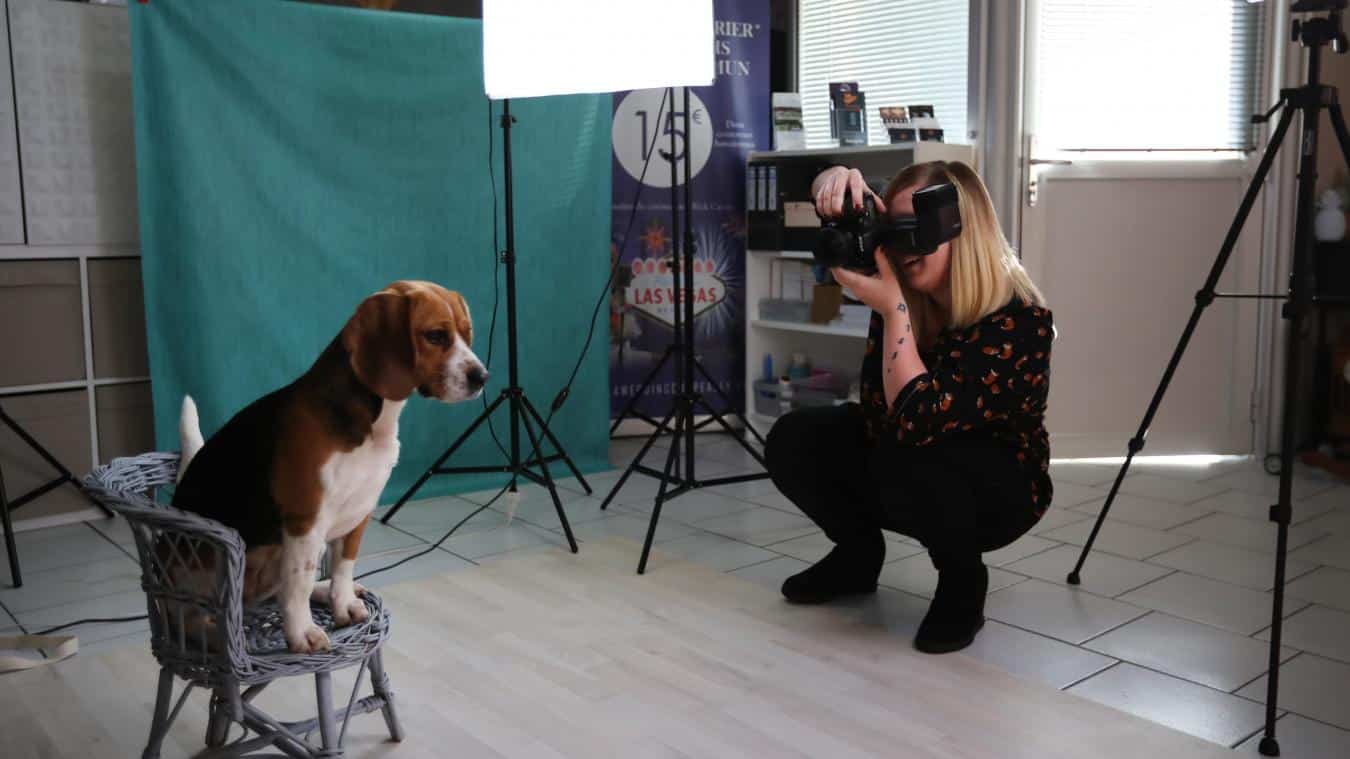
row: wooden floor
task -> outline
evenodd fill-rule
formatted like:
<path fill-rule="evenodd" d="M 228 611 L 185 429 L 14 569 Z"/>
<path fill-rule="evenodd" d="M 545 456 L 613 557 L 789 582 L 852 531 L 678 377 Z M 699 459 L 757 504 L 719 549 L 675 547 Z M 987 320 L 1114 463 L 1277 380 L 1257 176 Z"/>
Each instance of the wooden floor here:
<path fill-rule="evenodd" d="M 633 575 L 638 545 L 616 540 L 586 544 L 577 557 L 552 548 L 509 556 L 474 569 L 381 590 L 394 615 L 394 634 L 385 654 L 408 737 L 402 744 L 388 743 L 378 714 L 354 719 L 347 735 L 348 757 L 807 757 L 1049 757 L 1230 756 L 1222 747 L 1025 680 L 961 655 L 923 656 L 879 622 L 890 611 L 869 600 L 846 606 L 804 608 L 788 606 L 772 592 L 734 577 L 655 553 L 648 576 Z M 146 649 L 129 647 L 0 678 L 0 757 L 139 757 L 148 725 L 157 669 Z M 194 693 L 165 744 L 165 759 L 190 756 L 203 745 L 205 697 Z M 264 694 L 258 703 L 285 719 L 312 715 L 312 680 L 298 680 Z M 336 679 L 334 690 L 345 702 L 351 675 Z"/>

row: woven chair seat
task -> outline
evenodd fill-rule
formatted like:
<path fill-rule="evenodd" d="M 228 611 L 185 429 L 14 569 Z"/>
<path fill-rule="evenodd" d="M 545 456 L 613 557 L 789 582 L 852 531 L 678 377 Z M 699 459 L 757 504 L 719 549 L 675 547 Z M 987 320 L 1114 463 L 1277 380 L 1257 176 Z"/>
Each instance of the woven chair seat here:
<path fill-rule="evenodd" d="M 331 650 L 314 654 L 293 654 L 289 650 L 284 636 L 280 604 L 273 600 L 254 607 L 245 607 L 243 615 L 243 633 L 248 655 L 257 662 L 259 669 L 287 669 L 300 668 L 306 671 L 315 671 L 316 662 L 325 669 L 338 668 L 363 660 L 379 647 L 388 634 L 389 618 L 378 597 L 368 591 L 363 598 L 369 616 L 367 620 L 353 623 L 345 627 L 337 627 L 329 604 L 319 602 L 311 603 L 310 610 L 315 624 L 325 631 L 329 638 Z"/>

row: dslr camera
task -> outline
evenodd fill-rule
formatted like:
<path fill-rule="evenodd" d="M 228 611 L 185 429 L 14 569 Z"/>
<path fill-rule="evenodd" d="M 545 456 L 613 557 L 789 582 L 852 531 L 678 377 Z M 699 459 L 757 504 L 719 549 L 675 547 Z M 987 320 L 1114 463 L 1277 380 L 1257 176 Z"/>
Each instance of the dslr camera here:
<path fill-rule="evenodd" d="M 870 194 L 865 198 L 862 210 L 854 209 L 850 191 L 846 191 L 844 199 L 845 216 L 824 223 L 812 253 L 816 263 L 828 267 L 840 267 L 871 275 L 877 272 L 873 251 L 879 245 L 893 258 L 910 255 L 930 255 L 941 244 L 958 236 L 962 229 L 957 190 L 952 183 L 943 183 L 916 191 L 913 196 L 914 214 L 888 218 L 878 211 Z"/>

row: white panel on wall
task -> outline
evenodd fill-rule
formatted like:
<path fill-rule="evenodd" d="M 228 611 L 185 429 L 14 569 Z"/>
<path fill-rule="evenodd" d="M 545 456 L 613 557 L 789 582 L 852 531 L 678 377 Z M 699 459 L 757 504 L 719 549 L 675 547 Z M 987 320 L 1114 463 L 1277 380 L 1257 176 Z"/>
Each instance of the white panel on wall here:
<path fill-rule="evenodd" d="M 8 0 L 29 244 L 97 244 L 134 242 L 138 240 L 128 24 L 126 8 L 44 0 Z"/>
<path fill-rule="evenodd" d="M 0 36 L 0 244 L 21 244 L 25 242 L 23 219 L 22 193 L 18 160 L 18 142 L 16 130 L 8 35 L 8 18 L 0 18 L 0 30 L 5 31 Z"/>

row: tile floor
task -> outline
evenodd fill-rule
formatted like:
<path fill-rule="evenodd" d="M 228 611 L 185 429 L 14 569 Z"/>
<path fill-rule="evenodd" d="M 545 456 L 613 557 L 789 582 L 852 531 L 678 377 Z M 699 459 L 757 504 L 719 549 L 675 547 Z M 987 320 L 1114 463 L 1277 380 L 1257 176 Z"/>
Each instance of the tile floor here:
<path fill-rule="evenodd" d="M 1275 527 L 1265 519 L 1277 482 L 1252 461 L 1226 462 L 1202 469 L 1135 464 L 1075 588 L 1064 582 L 1116 472 L 1116 466 L 1055 461 L 1056 504 L 1030 534 L 985 558 L 991 569 L 988 623 L 974 646 L 961 654 L 1234 748 L 1238 753 L 1256 756 L 1264 716 Z M 1286 587 L 1279 735 L 1285 757 L 1350 757 L 1350 487 L 1311 471 L 1300 471 L 1296 483 Z M 825 554 L 831 543 L 766 481 L 756 481 L 689 493 L 666 505 L 655 539 L 664 552 L 744 577 L 774 593 L 782 580 Z M 111 617 L 144 613 L 127 526 L 112 520 L 24 533 L 18 538 L 27 581 L 23 589 L 10 588 L 7 568 L 0 568 L 0 632 L 33 629 L 86 616 Z M 374 586 L 467 568 L 520 548 L 566 544 L 544 491 L 531 487 L 510 524 L 498 504 L 476 516 L 432 553 L 368 580 Z M 907 646 L 937 578 L 921 545 L 891 534 L 879 594 L 839 604 L 839 610 L 890 630 Z M 371 523 L 357 571 L 390 565 L 422 550 L 494 493 L 418 501 L 396 516 L 391 526 Z M 618 470 L 589 477 L 597 496 L 587 498 L 573 479 L 561 484 L 579 542 L 617 535 L 644 538 L 656 483 L 636 474 L 605 512 L 598 501 L 618 481 Z M 698 442 L 702 474 L 753 472 L 753 462 L 725 437 Z M 143 642 L 147 635 L 144 621 L 80 628 L 84 650 Z M 638 450 L 635 441 L 623 440 L 612 446 L 611 464 L 623 467 Z"/>

